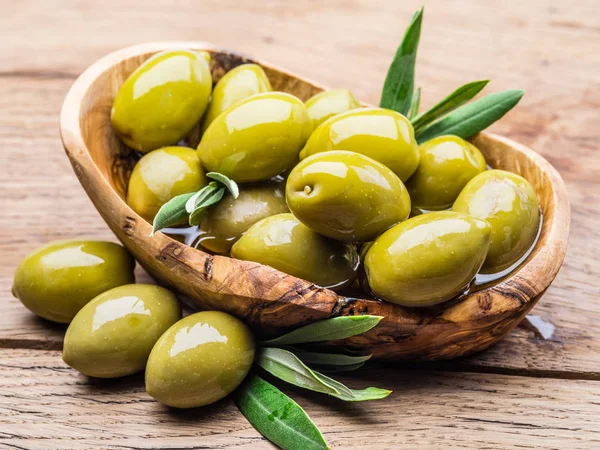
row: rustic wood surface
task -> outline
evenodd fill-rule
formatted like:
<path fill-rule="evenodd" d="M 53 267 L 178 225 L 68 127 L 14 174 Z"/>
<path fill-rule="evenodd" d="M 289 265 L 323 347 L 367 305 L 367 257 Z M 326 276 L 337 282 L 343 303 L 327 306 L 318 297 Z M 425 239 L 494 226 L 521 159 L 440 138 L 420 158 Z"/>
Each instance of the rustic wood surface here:
<path fill-rule="evenodd" d="M 57 2 L 39 1 L 2 2 L 0 21 L 0 155 L 1 252 L 0 285 L 0 448 L 271 448 L 226 401 L 206 411 L 167 413 L 144 394 L 140 380 L 130 379 L 97 388 L 63 365 L 58 352 L 45 350 L 61 348 L 62 329 L 30 316 L 9 293 L 14 267 L 25 254 L 48 240 L 78 236 L 114 239 L 80 187 L 63 152 L 57 132 L 62 99 L 79 73 L 104 54 L 125 46 L 152 40 L 204 40 L 252 54 L 326 85 L 348 87 L 363 101 L 376 103 L 389 61 L 411 15 L 420 2 L 359 1 L 170 2 L 109 0 L 99 3 L 68 0 Z M 596 1 L 442 1 L 428 2 L 416 74 L 427 107 L 462 83 L 479 78 L 493 78 L 489 91 L 520 87 L 528 91 L 518 108 L 491 129 L 537 150 L 559 170 L 567 185 L 572 211 L 571 236 L 566 260 L 558 278 L 531 313 L 556 326 L 550 339 L 542 339 L 529 328 L 519 328 L 493 348 L 468 359 L 446 363 L 432 370 L 398 367 L 377 371 L 377 384 L 397 390 L 388 400 L 366 405 L 341 405 L 329 400 L 293 391 L 335 448 L 461 447 L 484 448 L 528 447 L 561 448 L 598 448 L 600 368 L 600 292 L 598 256 L 600 252 L 600 166 L 598 112 L 600 105 L 600 47 L 599 8 Z"/>

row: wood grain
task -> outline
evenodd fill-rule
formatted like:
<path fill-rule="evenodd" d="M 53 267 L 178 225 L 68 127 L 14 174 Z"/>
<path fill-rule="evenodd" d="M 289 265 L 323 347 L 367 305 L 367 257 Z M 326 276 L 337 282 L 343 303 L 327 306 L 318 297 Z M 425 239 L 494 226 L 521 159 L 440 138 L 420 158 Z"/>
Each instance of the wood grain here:
<path fill-rule="evenodd" d="M 590 449 L 600 445 L 600 430 L 596 425 L 600 412 L 600 383 L 593 381 L 553 380 L 498 375 L 378 369 L 376 374 L 362 369 L 352 377 L 341 377 L 352 386 L 378 385 L 394 389 L 392 397 L 386 400 L 356 404 L 344 403 L 326 396 L 281 387 L 296 399 L 318 425 L 333 448 L 350 449 L 391 449 L 406 445 L 411 448 L 451 447 L 464 448 L 533 448 L 544 442 L 546 448 Z M 86 449 L 93 447 L 108 449 L 127 448 L 150 449 L 232 448 L 251 449 L 272 448 L 244 419 L 229 399 L 205 408 L 188 411 L 168 410 L 145 394 L 141 377 L 130 377 L 121 380 L 92 382 L 64 365 L 58 352 L 43 352 L 27 350 L 0 350 L 0 446 L 34 449 Z"/>

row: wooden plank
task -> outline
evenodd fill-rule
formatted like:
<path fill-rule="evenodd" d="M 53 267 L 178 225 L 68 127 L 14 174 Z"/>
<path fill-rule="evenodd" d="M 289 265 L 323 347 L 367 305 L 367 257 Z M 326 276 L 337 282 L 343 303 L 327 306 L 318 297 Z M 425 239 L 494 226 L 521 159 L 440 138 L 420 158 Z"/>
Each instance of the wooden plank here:
<path fill-rule="evenodd" d="M 292 5 L 270 1 L 247 7 L 231 1 L 199 7 L 188 2 L 173 9 L 152 5 L 132 12 L 114 0 L 110 20 L 91 3 L 83 10 L 78 2 L 66 1 L 57 6 L 41 1 L 8 3 L 0 21 L 0 39 L 10 44 L 0 48 L 0 74 L 4 95 L 0 96 L 0 140 L 3 150 L 0 177 L 0 199 L 2 206 L 0 244 L 4 264 L 0 268 L 0 301 L 4 308 L 0 321 L 0 346 L 59 348 L 63 329 L 31 317 L 9 293 L 14 268 L 22 256 L 48 240 L 71 237 L 113 238 L 78 184 L 61 149 L 57 131 L 61 102 L 77 73 L 106 52 L 129 44 L 154 39 L 206 39 L 254 54 L 326 84 L 349 87 L 363 100 L 376 103 L 387 65 L 405 22 L 417 5 L 400 2 L 369 2 L 338 5 L 325 2 L 298 2 Z M 573 213 L 572 236 L 564 268 L 534 312 L 557 327 L 552 339 L 543 342 L 525 330 L 517 330 L 496 347 L 480 356 L 446 366 L 469 370 L 485 370 L 567 377 L 599 378 L 600 353 L 600 288 L 593 274 L 599 268 L 595 255 L 600 254 L 600 188 L 595 175 L 600 167 L 600 157 L 595 149 L 600 133 L 596 125 L 600 94 L 596 68 L 600 65 L 593 1 L 567 6 L 560 2 L 522 2 L 514 0 L 499 7 L 492 3 L 468 2 L 459 10 L 440 2 L 428 3 L 418 68 L 418 83 L 424 86 L 424 103 L 430 105 L 458 85 L 474 78 L 493 77 L 492 90 L 521 86 L 528 91 L 520 106 L 492 128 L 534 148 L 555 164 L 567 182 Z M 544 35 L 544 45 L 529 37 Z M 141 27 L 129 27 L 130 22 L 145 24 Z"/>
<path fill-rule="evenodd" d="M 299 402 L 318 425 L 333 448 L 354 449 L 390 449 L 404 445 L 409 447 L 480 448 L 592 448 L 600 445 L 600 432 L 597 421 L 600 411 L 600 381 L 553 380 L 499 375 L 381 369 L 376 374 L 361 370 L 356 376 L 343 378 L 348 384 L 385 386 L 396 391 L 384 401 L 349 404 L 324 396 L 307 394 L 299 390 L 285 390 Z M 0 350 L 0 447 L 36 449 L 138 448 L 142 449 L 233 448 L 251 449 L 272 448 L 244 419 L 229 399 L 205 408 L 187 411 L 168 409 L 155 402 L 145 393 L 141 375 L 118 380 L 92 381 L 65 366 L 58 351 L 8 350 Z"/>

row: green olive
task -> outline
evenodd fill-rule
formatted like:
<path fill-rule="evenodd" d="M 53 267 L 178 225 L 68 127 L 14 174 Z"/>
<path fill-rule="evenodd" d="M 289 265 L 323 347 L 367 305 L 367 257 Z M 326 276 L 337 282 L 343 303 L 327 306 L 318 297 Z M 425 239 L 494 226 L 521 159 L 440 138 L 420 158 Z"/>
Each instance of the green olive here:
<path fill-rule="evenodd" d="M 126 376 L 143 370 L 153 346 L 162 334 L 182 317 L 176 296 L 166 289 L 153 285 L 131 284 L 114 288 L 96 297 L 79 311 L 67 329 L 64 342 L 63 359 L 69 366 L 88 376 L 103 378 L 112 378 Z"/>
<path fill-rule="evenodd" d="M 441 136 L 426 142 L 419 147 L 420 155 L 420 162 L 416 171 L 408 181 L 406 185 L 412 201 L 416 208 L 430 210 L 440 210 L 450 208 L 464 187 L 473 177 L 486 170 L 486 162 L 480 151 L 473 145 L 457 136 Z"/>
<path fill-rule="evenodd" d="M 111 119 L 114 130 L 126 145 L 144 153 L 165 146 L 173 145 L 186 136 L 199 121 L 207 108 L 212 86 L 212 78 L 206 52 L 199 53 L 186 50 L 162 52 L 150 58 L 129 76 L 117 93 L 112 110 Z"/>
<path fill-rule="evenodd" d="M 225 313 L 216 311 L 206 311 L 191 315 L 176 323 L 162 335 L 152 350 L 146 368 L 145 380 L 147 393 L 165 405 L 181 408 L 189 408 L 207 405 L 222 399 L 238 387 L 249 371 L 253 363 L 255 352 L 255 342 L 250 329 L 238 319 Z"/>
<path fill-rule="evenodd" d="M 318 233 L 334 239 L 349 242 L 372 240 L 391 226 L 408 218 L 411 209 L 409 196 L 403 183 L 389 168 L 362 154 L 345 151 L 331 151 L 312 155 L 304 159 L 293 169 L 288 178 L 286 188 L 286 199 L 291 212 L 304 224 Z"/>
<path fill-rule="evenodd" d="M 350 91 L 346 89 L 339 89 L 335 90 L 325 91 L 315 95 L 305 102 L 305 104 L 312 119 L 314 129 L 322 123 L 335 115 L 358 108 L 361 106 Z"/>
<path fill-rule="evenodd" d="M 471 217 L 466 214 L 447 211 L 441 211 L 416 216 L 395 226 L 380 236 L 368 250 L 365 259 L 365 268 L 369 284 L 375 295 L 390 302 L 408 306 L 425 306 L 437 304 L 453 297 L 465 290 L 478 272 L 486 256 L 491 238 L 491 227 L 484 221 Z"/>
<path fill-rule="evenodd" d="M 134 272 L 135 261 L 122 246 L 114 243 L 101 241 L 66 240 L 52 242 L 38 249 L 24 258 L 17 268 L 14 278 L 12 292 L 29 310 L 41 317 L 58 323 L 69 323 L 81 308 L 98 295 L 109 289 L 135 282 Z"/>
<path fill-rule="evenodd" d="M 143 156 L 135 166 L 129 181 L 127 196 L 127 202 L 135 212 L 151 223 L 161 207 L 170 200 L 179 195 L 197 191 L 207 184 L 207 180 L 204 170 L 199 161 L 195 150 L 183 147 L 169 147 L 153 151 Z"/>
<path fill-rule="evenodd" d="M 535 191 L 527 180 L 516 174 L 500 170 L 489 170 L 473 178 L 464 188 L 453 205 L 452 210 L 466 213 L 474 217 L 485 220 L 491 225 L 492 233 L 492 242 L 482 272 L 489 273 L 499 272 L 508 268 L 520 259 L 532 245 L 538 233 L 540 222 L 540 207 Z"/>
<path fill-rule="evenodd" d="M 199 226 L 200 235 L 198 244 L 209 251 L 220 254 L 228 254 L 233 244 L 241 237 L 244 232 L 261 219 L 278 214 L 288 212 L 282 184 L 273 182 L 247 187 L 242 189 L 237 199 L 229 195 L 216 205 L 208 209 Z"/>
<path fill-rule="evenodd" d="M 253 95 L 241 101 L 218 116 L 207 129 L 197 149 L 199 157 L 204 167 L 210 171 L 219 172 L 240 183 L 248 182 L 265 181 L 294 166 L 298 159 L 298 153 L 308 138 L 312 130 L 312 123 L 305 106 L 298 98 L 285 93 L 274 92 Z"/>
<path fill-rule="evenodd" d="M 296 219 L 293 215 L 288 213 L 276 215 L 263 219 L 252 226 L 233 246 L 231 250 L 231 256 L 238 259 L 253 261 L 269 266 L 293 276 L 304 279 L 323 287 L 334 289 L 340 289 L 352 282 L 357 273 L 359 260 L 356 250 L 352 245 L 330 240 L 311 230 Z"/>
<path fill-rule="evenodd" d="M 300 154 L 301 159 L 317 153 L 334 150 L 345 150 L 363 154 L 379 162 L 388 167 L 404 182 L 413 174 L 419 164 L 419 153 L 412 126 L 409 120 L 399 113 L 391 110 L 375 108 L 361 108 L 337 115 L 322 123 L 313 133 Z"/>
<path fill-rule="evenodd" d="M 264 71 L 259 65 L 253 64 L 243 64 L 231 70 L 224 75 L 215 86 L 212 93 L 212 97 L 203 121 L 202 130 L 204 132 L 217 116 L 230 107 L 236 104 L 240 101 L 250 96 L 258 93 L 271 92 L 272 88 L 267 76 Z"/>

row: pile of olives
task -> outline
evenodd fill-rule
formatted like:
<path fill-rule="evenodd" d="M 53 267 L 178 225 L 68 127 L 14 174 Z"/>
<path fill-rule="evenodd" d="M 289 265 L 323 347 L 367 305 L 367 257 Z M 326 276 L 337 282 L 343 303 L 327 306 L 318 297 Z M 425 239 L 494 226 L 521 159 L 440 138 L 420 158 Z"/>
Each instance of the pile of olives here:
<path fill-rule="evenodd" d="M 223 312 L 209 311 L 196 313 L 181 319 L 181 310 L 176 296 L 165 288 L 153 285 L 135 284 L 134 270 L 135 262 L 122 246 L 109 242 L 77 240 L 52 242 L 27 256 L 17 268 L 12 292 L 26 307 L 39 316 L 50 321 L 69 324 L 64 338 L 63 359 L 69 366 L 90 377 L 109 378 L 123 377 L 145 370 L 146 390 L 152 397 L 169 406 L 184 408 L 202 406 L 216 401 L 228 395 L 243 381 L 253 364 L 255 353 L 255 343 L 252 333 L 243 322 Z"/>
<path fill-rule="evenodd" d="M 540 226 L 540 207 L 532 186 L 521 176 L 499 170 L 487 170 L 485 158 L 473 144 L 456 136 L 439 136 L 418 146 L 411 122 L 402 114 L 384 108 L 363 108 L 347 89 L 319 93 L 304 103 L 289 93 L 275 92 L 261 66 L 245 63 L 228 72 L 212 87 L 210 57 L 207 52 L 171 51 L 155 55 L 132 74 L 118 92 L 112 112 L 113 129 L 126 145 L 143 153 L 129 180 L 127 202 L 141 216 L 151 222 L 163 204 L 181 194 L 197 191 L 208 184 L 205 172 L 218 172 L 241 184 L 238 199 L 229 195 L 206 211 L 189 244 L 215 254 L 258 262 L 333 290 L 361 286 L 376 298 L 406 306 L 427 306 L 446 301 L 466 291 L 478 273 L 500 273 L 513 267 L 532 246 Z M 201 134 L 197 149 L 186 147 L 197 129 Z M 181 233 L 176 229 L 170 229 L 173 236 Z"/>

